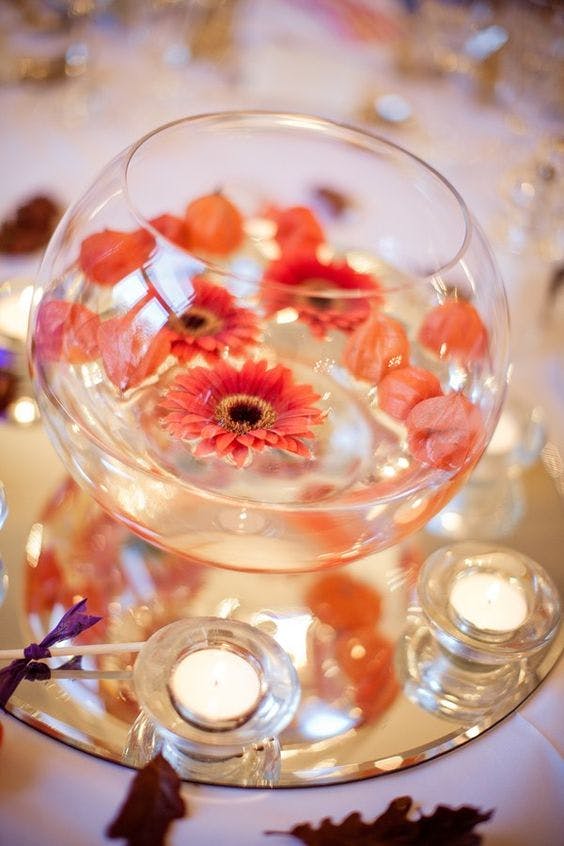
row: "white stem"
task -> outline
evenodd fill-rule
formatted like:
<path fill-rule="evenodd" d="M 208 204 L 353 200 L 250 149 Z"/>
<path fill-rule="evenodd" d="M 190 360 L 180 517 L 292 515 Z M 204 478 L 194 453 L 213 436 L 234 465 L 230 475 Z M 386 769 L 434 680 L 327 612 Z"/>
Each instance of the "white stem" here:
<path fill-rule="evenodd" d="M 126 643 L 113 643 L 69 646 L 60 647 L 54 646 L 49 648 L 50 657 L 114 654 L 133 652 L 139 652 L 144 645 L 144 642 L 130 642 Z M 16 649 L 14 650 L 0 650 L 0 661 L 9 661 L 24 658 L 24 653 L 23 649 Z"/>

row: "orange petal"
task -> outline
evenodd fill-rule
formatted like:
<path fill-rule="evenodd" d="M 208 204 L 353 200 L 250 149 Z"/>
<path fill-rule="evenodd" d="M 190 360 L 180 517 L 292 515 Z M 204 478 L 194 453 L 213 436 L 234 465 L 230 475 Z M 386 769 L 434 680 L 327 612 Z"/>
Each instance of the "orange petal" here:
<path fill-rule="evenodd" d="M 345 347 L 343 358 L 345 365 L 357 378 L 369 381 L 374 384 L 378 384 L 385 374 L 394 369 L 406 366 L 409 362 L 409 342 L 405 331 L 401 323 L 386 315 L 374 311 L 366 321 L 356 328 L 349 338 Z"/>

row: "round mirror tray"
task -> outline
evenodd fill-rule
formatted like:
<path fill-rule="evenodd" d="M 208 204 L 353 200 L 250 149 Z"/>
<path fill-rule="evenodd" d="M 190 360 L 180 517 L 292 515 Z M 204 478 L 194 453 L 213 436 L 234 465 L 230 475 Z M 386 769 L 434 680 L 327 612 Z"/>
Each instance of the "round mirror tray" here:
<path fill-rule="evenodd" d="M 272 635 L 291 657 L 301 683 L 301 699 L 294 718 L 280 736 L 280 771 L 272 786 L 281 787 L 329 784 L 380 775 L 431 759 L 473 739 L 516 708 L 540 684 L 557 661 L 564 643 L 562 630 L 527 670 L 522 681 L 492 708 L 470 718 L 439 711 L 412 696 L 402 677 L 401 652 L 410 623 L 418 613 L 415 586 L 418 569 L 431 551 L 452 542 L 446 529 L 462 540 L 460 515 L 437 521 L 406 544 L 336 569 L 306 574 L 249 574 L 204 567 L 153 548 L 108 516 L 66 476 L 41 427 L 5 425 L 0 429 L 1 475 L 10 512 L 0 536 L 4 570 L 1 576 L 0 649 L 17 648 L 41 639 L 76 599 L 87 596 L 89 613 L 101 615 L 104 619 L 81 637 L 92 643 L 142 641 L 167 623 L 191 616 L 217 616 L 245 621 Z M 80 750 L 133 767 L 128 736 L 139 711 L 131 681 L 132 654 L 112 654 L 84 659 L 82 667 L 96 672 L 96 677 L 22 682 L 8 703 L 7 710 L 23 722 Z M 564 540 L 562 464 L 557 450 L 549 443 L 538 462 L 522 472 L 516 506 L 502 536 L 489 539 L 532 556 L 547 570 L 563 595 L 564 579 L 561 557 Z M 208 776 L 204 768 L 196 780 L 227 784 L 242 784 L 230 773 Z"/>

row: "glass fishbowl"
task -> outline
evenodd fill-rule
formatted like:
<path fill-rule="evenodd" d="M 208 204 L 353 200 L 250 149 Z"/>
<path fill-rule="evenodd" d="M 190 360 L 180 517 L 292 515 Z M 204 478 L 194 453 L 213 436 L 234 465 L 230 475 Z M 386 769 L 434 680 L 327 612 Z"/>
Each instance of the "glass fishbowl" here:
<path fill-rule="evenodd" d="M 258 112 L 207 115 L 183 119 L 154 131 L 115 158 L 63 218 L 46 253 L 34 297 L 30 338 L 30 360 L 44 425 L 71 475 L 103 508 L 151 543 L 197 562 L 243 571 L 299 572 L 336 566 L 394 545 L 424 525 L 458 490 L 480 457 L 496 425 L 506 388 L 508 320 L 505 293 L 487 242 L 455 189 L 431 167 L 391 142 L 319 118 Z"/>

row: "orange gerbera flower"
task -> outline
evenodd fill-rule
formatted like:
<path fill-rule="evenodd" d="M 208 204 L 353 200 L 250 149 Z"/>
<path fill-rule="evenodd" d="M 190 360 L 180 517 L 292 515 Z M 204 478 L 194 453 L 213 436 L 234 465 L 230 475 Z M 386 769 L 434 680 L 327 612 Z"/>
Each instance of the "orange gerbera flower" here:
<path fill-rule="evenodd" d="M 348 334 L 367 318 L 371 304 L 382 302 L 381 288 L 377 280 L 369 274 L 357 272 L 344 261 L 322 262 L 310 253 L 298 255 L 293 254 L 270 264 L 266 271 L 263 282 L 263 304 L 268 317 L 283 309 L 291 307 L 297 311 L 300 319 L 308 324 L 313 334 L 323 340 L 330 329 L 338 329 Z M 350 296 L 353 291 L 366 292 L 357 296 Z M 349 296 L 339 296 L 340 290 Z"/>
<path fill-rule="evenodd" d="M 181 315 L 171 317 L 168 322 L 171 344 L 171 352 L 180 362 L 187 362 L 200 353 L 211 365 L 216 362 L 224 350 L 234 355 L 239 355 L 258 342 L 259 332 L 257 320 L 252 311 L 236 306 L 234 298 L 227 290 L 197 277 L 193 282 L 195 296 L 189 308 Z"/>
<path fill-rule="evenodd" d="M 315 438 L 309 427 L 323 422 L 324 413 L 313 405 L 320 399 L 309 385 L 296 384 L 289 369 L 281 365 L 270 368 L 265 360 L 256 362 L 246 361 L 240 370 L 221 360 L 214 368 L 196 367 L 175 378 L 161 405 L 164 412 L 163 425 L 175 437 L 192 442 L 191 447 L 195 456 L 215 455 L 226 458 L 240 468 L 250 462 L 253 451 L 261 451 L 266 447 L 273 447 L 307 458 L 311 457 L 310 449 L 301 440 Z"/>

